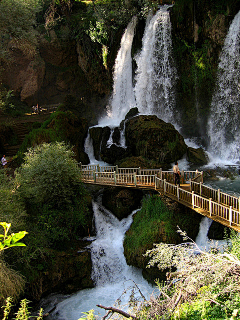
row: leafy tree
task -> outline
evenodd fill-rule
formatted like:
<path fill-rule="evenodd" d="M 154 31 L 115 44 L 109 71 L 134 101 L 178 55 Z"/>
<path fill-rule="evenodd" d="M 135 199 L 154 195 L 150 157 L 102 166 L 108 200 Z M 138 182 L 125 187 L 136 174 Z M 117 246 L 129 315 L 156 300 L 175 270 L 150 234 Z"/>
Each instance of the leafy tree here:
<path fill-rule="evenodd" d="M 0 58 L 4 59 L 9 58 L 10 54 L 9 47 L 14 48 L 19 48 L 25 53 L 29 56 L 35 55 L 35 49 L 37 41 L 35 28 L 36 24 L 36 13 L 40 10 L 41 6 L 40 0 L 0 0 L 0 39 L 1 37 L 0 46 Z"/>
<path fill-rule="evenodd" d="M 50 246 L 54 244 L 60 247 L 66 240 L 75 239 L 79 234 L 79 230 L 85 226 L 88 212 L 86 192 L 81 183 L 81 175 L 77 161 L 73 158 L 74 154 L 70 147 L 63 142 L 56 142 L 54 143 L 44 143 L 35 147 L 30 149 L 25 155 L 25 161 L 16 172 L 16 187 L 19 194 L 24 199 L 29 217 L 28 222 L 31 223 L 35 234 L 41 233 L 41 237 L 45 238 L 44 242 Z"/>

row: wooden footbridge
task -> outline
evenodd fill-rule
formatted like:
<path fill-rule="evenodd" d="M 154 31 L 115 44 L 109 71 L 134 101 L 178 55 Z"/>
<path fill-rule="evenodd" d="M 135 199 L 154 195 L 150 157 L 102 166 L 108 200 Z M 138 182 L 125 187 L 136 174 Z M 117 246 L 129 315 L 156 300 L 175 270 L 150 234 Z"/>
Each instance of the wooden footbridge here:
<path fill-rule="evenodd" d="M 81 165 L 80 163 L 82 174 L 82 182 L 87 183 L 112 186 L 119 186 L 141 188 L 154 189 L 160 193 L 194 210 L 199 213 L 239 232 L 240 232 L 240 198 L 232 196 L 215 189 L 209 187 L 203 184 L 203 172 L 193 171 L 182 171 L 181 176 L 181 187 L 174 185 L 174 176 L 172 171 L 163 171 L 160 169 L 123 168 L 118 168 L 118 166 Z"/>

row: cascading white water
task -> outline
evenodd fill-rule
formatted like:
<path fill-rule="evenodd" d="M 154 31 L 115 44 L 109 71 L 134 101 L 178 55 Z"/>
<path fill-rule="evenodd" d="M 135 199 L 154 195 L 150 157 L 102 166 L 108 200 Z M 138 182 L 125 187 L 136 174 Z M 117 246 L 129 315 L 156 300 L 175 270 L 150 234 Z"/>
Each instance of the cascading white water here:
<path fill-rule="evenodd" d="M 217 240 L 209 239 L 208 236 L 209 229 L 213 221 L 210 218 L 206 217 L 202 217 L 199 228 L 199 232 L 197 236 L 195 241 L 199 249 L 203 251 L 208 251 L 213 248 L 217 248 L 219 250 L 223 252 L 226 247 L 228 244 L 227 240 Z"/>
<path fill-rule="evenodd" d="M 121 40 L 121 45 L 119 50 L 115 61 L 114 72 L 113 81 L 114 79 L 113 92 L 112 97 L 110 103 L 110 109 L 108 113 L 108 117 L 100 120 L 99 124 L 107 123 L 108 126 L 118 126 L 127 113 L 131 107 L 135 106 L 135 99 L 133 90 L 132 73 L 132 61 L 131 52 L 133 39 L 136 25 L 137 21 L 137 17 L 134 16 L 128 25 L 125 31 Z"/>
<path fill-rule="evenodd" d="M 86 312 L 93 309 L 102 314 L 106 313 L 101 309 L 97 308 L 95 304 L 101 304 L 107 306 L 113 306 L 116 300 L 121 298 L 122 310 L 129 299 L 131 292 L 130 288 L 134 288 L 135 282 L 147 299 L 152 294 L 153 288 L 141 275 L 141 271 L 133 267 L 127 266 L 123 250 L 123 244 L 124 234 L 131 225 L 134 212 L 126 218 L 120 221 L 110 212 L 103 207 L 101 203 L 101 198 L 97 202 L 93 202 L 93 206 L 96 229 L 96 240 L 90 244 L 93 268 L 92 273 L 92 278 L 97 286 L 94 288 L 82 290 L 75 294 L 65 299 L 57 305 L 54 311 L 51 315 L 51 319 L 66 320 L 77 320 L 82 316 L 82 312 Z M 142 297 L 136 289 L 136 299 Z M 126 295 L 121 296 L 126 289 Z"/>
<path fill-rule="evenodd" d="M 216 88 L 213 96 L 208 127 L 208 135 L 210 140 L 209 151 L 213 155 L 222 159 L 237 161 L 239 160 L 240 148 L 240 10 L 232 22 L 225 40 L 223 49 L 220 58 L 220 60 Z"/>
<path fill-rule="evenodd" d="M 135 80 L 136 80 L 136 84 L 134 88 L 137 106 L 140 112 L 144 114 L 154 114 L 165 121 L 176 125 L 175 92 L 175 86 L 177 74 L 174 64 L 172 53 L 171 24 L 168 10 L 170 6 L 165 5 L 160 7 L 159 11 L 149 20 L 145 29 L 144 35 L 142 40 L 143 44 L 140 54 L 136 56 L 137 68 Z"/>

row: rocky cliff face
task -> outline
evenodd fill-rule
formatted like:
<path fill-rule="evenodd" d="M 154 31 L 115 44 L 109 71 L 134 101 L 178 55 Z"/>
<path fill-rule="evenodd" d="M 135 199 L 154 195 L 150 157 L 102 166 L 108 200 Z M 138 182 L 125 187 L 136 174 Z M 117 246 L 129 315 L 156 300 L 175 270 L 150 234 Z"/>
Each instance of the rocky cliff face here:
<path fill-rule="evenodd" d="M 111 78 L 109 73 L 104 67 L 102 63 L 102 57 L 96 54 L 97 50 L 101 52 L 102 48 L 93 48 L 99 45 L 93 44 L 86 36 L 85 43 L 81 43 L 76 41 L 64 41 L 59 39 L 54 31 L 52 30 L 48 39 L 43 35 L 39 36 L 37 52 L 34 56 L 29 56 L 19 48 L 12 47 L 11 52 L 11 60 L 4 64 L 4 72 L 2 78 L 3 83 L 11 89 L 19 98 L 30 106 L 38 103 L 40 106 L 51 105 L 58 105 L 62 103 L 67 95 L 71 95 L 79 99 L 81 103 L 100 113 L 105 105 L 110 90 L 111 82 Z M 86 53 L 86 45 L 88 48 L 88 53 Z"/>

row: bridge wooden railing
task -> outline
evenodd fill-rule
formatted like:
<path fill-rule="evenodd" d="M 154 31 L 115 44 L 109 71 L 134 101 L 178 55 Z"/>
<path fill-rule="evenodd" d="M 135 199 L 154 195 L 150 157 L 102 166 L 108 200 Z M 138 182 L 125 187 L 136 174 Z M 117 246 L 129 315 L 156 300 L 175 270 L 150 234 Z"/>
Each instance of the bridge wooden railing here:
<path fill-rule="evenodd" d="M 117 166 L 106 166 L 106 167 L 95 165 L 87 166 L 81 166 L 82 172 L 82 178 L 83 182 L 106 185 L 125 186 L 145 188 L 153 188 L 158 191 L 163 193 L 201 213 L 228 226 L 240 231 L 240 198 L 235 197 L 209 187 L 203 184 L 203 172 L 193 171 L 186 171 L 181 173 L 181 184 L 187 182 L 189 186 L 189 190 L 186 190 L 186 183 L 184 188 L 173 185 L 174 174 L 170 171 L 163 171 L 159 169 L 122 168 L 118 168 Z"/>
<path fill-rule="evenodd" d="M 219 189 L 217 189 L 217 190 L 205 185 L 202 182 L 198 183 L 194 181 L 190 181 L 190 190 L 193 191 L 201 196 L 206 197 L 210 199 L 211 197 L 212 201 L 214 201 L 224 205 L 231 206 L 236 210 L 240 210 L 240 197 L 236 197 L 223 192 Z"/>

